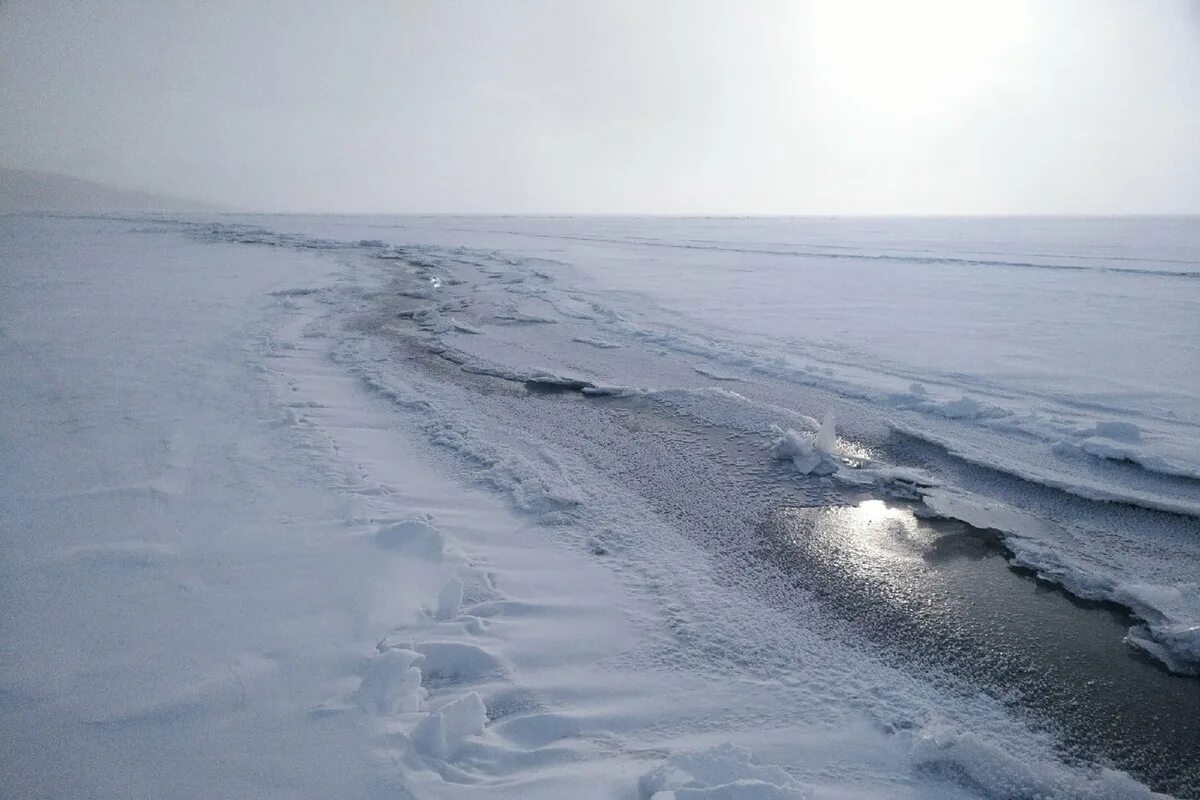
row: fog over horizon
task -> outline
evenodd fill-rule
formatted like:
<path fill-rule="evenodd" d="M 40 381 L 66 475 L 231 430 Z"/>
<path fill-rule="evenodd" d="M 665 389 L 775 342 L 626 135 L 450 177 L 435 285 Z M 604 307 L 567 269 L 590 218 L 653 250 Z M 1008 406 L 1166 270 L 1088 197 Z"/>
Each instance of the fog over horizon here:
<path fill-rule="evenodd" d="M 246 210 L 294 212 L 769 214 L 1073 214 L 1200 213 L 1200 2 L 884 2 L 440 3 L 396 0 L 189 3 L 178 0 L 10 0 L 0 3 L 0 167 L 44 171 Z"/>

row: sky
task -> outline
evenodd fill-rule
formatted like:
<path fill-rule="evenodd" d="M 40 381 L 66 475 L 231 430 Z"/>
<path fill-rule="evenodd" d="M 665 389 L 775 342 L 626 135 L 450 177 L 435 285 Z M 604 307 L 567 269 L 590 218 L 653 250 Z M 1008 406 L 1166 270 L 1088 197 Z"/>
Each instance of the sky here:
<path fill-rule="evenodd" d="M 687 2 L 430 2 L 426 0 L 0 0 L 0 165 L 53 172 L 249 210 L 323 212 L 758 214 L 1067 214 L 1200 213 L 1200 0 L 984 0 Z"/>

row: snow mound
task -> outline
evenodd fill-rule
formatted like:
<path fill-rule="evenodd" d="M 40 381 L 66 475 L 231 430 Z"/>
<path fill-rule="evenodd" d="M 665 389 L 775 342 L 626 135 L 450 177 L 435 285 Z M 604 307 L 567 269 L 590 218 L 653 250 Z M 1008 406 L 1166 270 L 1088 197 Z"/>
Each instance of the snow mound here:
<path fill-rule="evenodd" d="M 445 704 L 422 720 L 413 730 L 410 739 L 413 749 L 422 754 L 443 760 L 451 758 L 458 752 L 469 737 L 482 735 L 487 720 L 486 707 L 477 693 L 470 692 Z"/>
<path fill-rule="evenodd" d="M 421 685 L 422 675 L 420 668 L 414 665 L 423 658 L 422 654 L 408 649 L 396 648 L 381 652 L 369 662 L 363 674 L 361 683 L 355 697 L 360 708 L 369 713 L 388 715 L 420 711 L 427 694 Z"/>
<path fill-rule="evenodd" d="M 506 670 L 504 664 L 498 656 L 474 644 L 451 641 L 422 642 L 414 647 L 424 658 L 425 674 L 429 680 L 450 683 L 476 682 L 503 674 Z"/>
<path fill-rule="evenodd" d="M 560 740 L 580 736 L 582 728 L 580 721 L 568 715 L 551 713 L 534 713 L 506 718 L 497 723 L 494 730 L 507 740 L 521 747 L 533 749 L 544 747 Z"/>
<path fill-rule="evenodd" d="M 912 383 L 907 393 L 891 394 L 886 397 L 887 402 L 896 407 L 914 410 L 955 420 L 988 420 L 1012 416 L 1013 412 L 997 406 L 986 404 L 966 395 L 961 396 L 955 400 L 943 400 L 933 397 L 924 385 L 917 383 Z"/>
<path fill-rule="evenodd" d="M 396 551 L 412 556 L 436 561 L 441 559 L 445 546 L 445 541 L 441 532 L 426 520 L 412 519 L 386 525 L 378 529 L 374 535 L 375 543 L 383 548 Z"/>
<path fill-rule="evenodd" d="M 706 750 L 674 754 L 659 766 L 639 780 L 638 788 L 640 800 L 800 800 L 808 796 L 784 770 L 776 766 L 752 764 L 750 750 L 728 744 Z"/>

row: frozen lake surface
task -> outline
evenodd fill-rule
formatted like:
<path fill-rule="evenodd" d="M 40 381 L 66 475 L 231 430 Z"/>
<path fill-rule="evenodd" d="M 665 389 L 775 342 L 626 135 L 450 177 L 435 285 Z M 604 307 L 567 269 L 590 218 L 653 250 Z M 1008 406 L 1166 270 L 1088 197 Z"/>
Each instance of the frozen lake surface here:
<path fill-rule="evenodd" d="M 0 217 L 0 695 L 2 794 L 36 797 L 401 797 L 790 798 L 1200 797 L 1200 566 L 1200 219 L 691 219 L 154 215 L 148 217 Z"/>

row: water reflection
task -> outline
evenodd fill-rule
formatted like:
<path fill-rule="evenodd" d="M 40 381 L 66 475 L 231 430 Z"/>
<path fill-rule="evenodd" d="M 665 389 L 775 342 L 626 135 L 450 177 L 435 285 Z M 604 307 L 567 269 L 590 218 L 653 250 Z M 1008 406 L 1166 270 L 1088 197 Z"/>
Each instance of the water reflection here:
<path fill-rule="evenodd" d="M 1010 566 L 999 535 L 958 522 L 924 518 L 913 512 L 921 506 L 893 505 L 873 498 L 848 507 L 787 507 L 779 509 L 766 527 L 766 544 L 775 561 L 795 575 L 796 586 L 812 593 L 884 652 L 891 652 L 911 668 L 944 670 L 966 679 L 968 686 L 992 690 L 1062 731 L 1064 747 L 1076 755 L 1109 761 L 1178 796 L 1200 795 L 1200 681 L 1173 675 L 1124 646 L 1123 637 L 1133 620 L 1120 608 L 1103 604 L 1084 604 Z"/>
<path fill-rule="evenodd" d="M 851 583 L 869 587 L 876 598 L 900 609 L 919 609 L 923 615 L 928 613 L 931 599 L 942 594 L 944 580 L 934 568 L 950 558 L 965 557 L 978 558 L 991 551 L 1000 556 L 997 544 L 981 532 L 973 534 L 952 523 L 935 525 L 917 517 L 910 507 L 890 505 L 879 499 L 868 499 L 854 506 L 826 508 L 784 508 L 779 515 L 780 530 L 785 542 L 805 554 L 806 560 L 814 561 L 830 574 L 839 575 Z"/>

